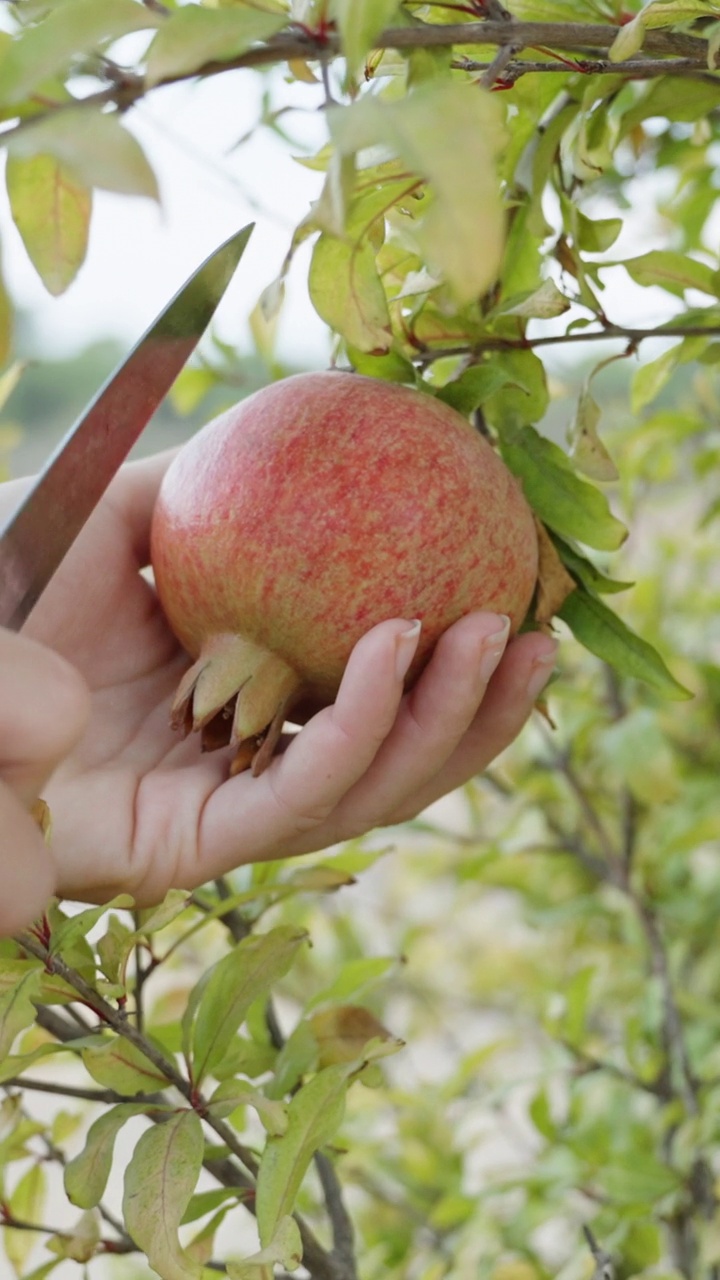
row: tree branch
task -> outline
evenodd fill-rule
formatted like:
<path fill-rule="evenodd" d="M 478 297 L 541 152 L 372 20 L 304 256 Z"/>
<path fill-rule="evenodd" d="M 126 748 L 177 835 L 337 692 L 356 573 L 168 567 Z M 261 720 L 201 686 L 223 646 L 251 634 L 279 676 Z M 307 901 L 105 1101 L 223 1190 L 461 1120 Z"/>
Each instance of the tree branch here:
<path fill-rule="evenodd" d="M 243 1168 L 239 1168 L 229 1160 L 204 1160 L 204 1167 L 224 1185 L 239 1186 L 253 1193 L 249 1208 L 254 1211 L 254 1189 L 259 1166 L 255 1155 L 239 1141 L 233 1129 L 224 1122 L 213 1117 L 204 1098 L 165 1055 L 141 1033 L 128 1018 L 97 993 L 84 978 L 30 934 L 21 934 L 16 941 L 25 951 L 41 960 L 48 970 L 59 975 L 77 991 L 84 1004 L 94 1011 L 102 1023 L 132 1043 L 148 1059 L 216 1134 Z M 300 1214 L 293 1214 L 303 1242 L 303 1263 L 314 1280 L 349 1280 L 349 1273 L 340 1257 L 324 1249 Z"/>
<path fill-rule="evenodd" d="M 496 46 L 500 50 L 511 45 L 513 56 L 525 49 L 549 49 L 581 55 L 598 50 L 608 52 L 618 33 L 618 27 L 610 24 L 526 22 L 495 19 L 481 22 L 442 24 L 418 24 L 407 27 L 386 29 L 374 42 L 374 52 L 392 49 L 402 52 L 423 48 L 450 48 L 456 45 Z M 57 103 L 0 132 L 0 142 L 17 131 L 30 129 L 46 116 L 64 111 L 112 105 L 124 112 L 152 90 L 192 79 L 207 78 L 234 70 L 265 67 L 295 60 L 326 62 L 342 53 L 338 35 L 332 30 L 316 37 L 304 30 L 291 28 L 233 59 L 205 63 L 192 71 L 168 76 L 149 86 L 142 76 L 126 73 L 114 77 L 106 66 L 106 73 L 113 81 L 108 87 L 84 98 Z M 695 36 L 663 31 L 647 31 L 643 49 L 655 60 L 652 68 L 644 59 L 636 58 L 630 63 L 607 64 L 606 69 L 620 75 L 673 75 L 674 59 L 680 60 L 681 75 L 708 73 L 706 41 Z M 595 65 L 577 67 L 578 72 L 595 73 Z M 523 63 L 519 61 L 511 74 L 522 73 Z M 543 65 L 543 69 L 558 71 L 559 67 L 551 63 Z"/>

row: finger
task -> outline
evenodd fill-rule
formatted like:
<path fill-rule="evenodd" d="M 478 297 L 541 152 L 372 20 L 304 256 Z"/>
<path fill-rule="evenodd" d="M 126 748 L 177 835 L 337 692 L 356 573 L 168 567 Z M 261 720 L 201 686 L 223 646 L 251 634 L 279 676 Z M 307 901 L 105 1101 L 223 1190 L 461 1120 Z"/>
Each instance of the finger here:
<path fill-rule="evenodd" d="M 529 717 L 541 692 L 552 675 L 557 651 L 557 642 L 548 636 L 532 632 L 513 641 L 491 681 L 486 694 L 469 728 L 441 770 L 413 793 L 408 795 L 384 820 L 388 824 L 409 820 L 433 802 L 484 771 L 493 760 L 515 740 Z"/>
<path fill-rule="evenodd" d="M 441 636 L 426 670 L 401 707 L 392 730 L 360 784 L 341 806 L 336 818 L 343 823 L 343 806 L 353 812 L 360 831 L 378 825 L 409 795 L 413 794 L 441 771 L 468 729 L 506 646 L 509 633 L 509 618 L 495 614 L 477 613 L 464 617 Z"/>
<path fill-rule="evenodd" d="M 420 625 L 394 620 L 380 624 L 362 638 L 351 655 L 334 705 L 323 710 L 298 734 L 284 754 L 275 758 L 259 779 L 242 775 L 227 782 L 206 802 L 199 833 L 199 849 L 205 879 L 241 863 L 286 855 L 286 845 L 296 836 L 319 828 L 347 791 L 364 775 L 393 725 L 403 690 L 403 680 L 417 647 Z"/>
<path fill-rule="evenodd" d="M 140 567 L 145 567 L 149 562 L 150 529 L 153 511 L 159 489 L 167 469 L 178 452 L 176 447 L 147 458 L 123 465 L 108 491 L 107 498 L 120 514 L 130 535 L 132 546 Z"/>
<path fill-rule="evenodd" d="M 399 806 L 441 774 L 470 726 L 506 646 L 509 632 L 509 619 L 501 615 L 478 612 L 465 617 L 448 629 L 438 641 L 429 664 L 415 688 L 402 704 L 394 726 L 367 773 L 339 804 L 334 817 L 340 840 L 392 821 L 392 815 Z"/>
<path fill-rule="evenodd" d="M 0 630 L 0 776 L 8 787 L 26 807 L 37 798 L 44 783 L 57 765 L 73 748 L 83 733 L 90 711 L 89 692 L 79 672 L 55 652 L 26 636 Z"/>
<path fill-rule="evenodd" d="M 7 936 L 28 925 L 39 915 L 56 890 L 55 869 L 51 856 L 37 825 L 8 787 L 0 783 L 0 874 L 2 885 L 0 896 L 0 936 Z"/>

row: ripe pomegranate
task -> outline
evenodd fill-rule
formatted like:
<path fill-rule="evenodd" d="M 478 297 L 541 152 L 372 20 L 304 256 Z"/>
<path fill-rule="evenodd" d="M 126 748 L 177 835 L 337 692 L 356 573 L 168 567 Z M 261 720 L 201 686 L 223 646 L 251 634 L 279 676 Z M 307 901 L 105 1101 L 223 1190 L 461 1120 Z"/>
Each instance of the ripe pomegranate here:
<path fill-rule="evenodd" d="M 536 583 L 538 550 L 533 518 L 519 485 L 487 441 L 459 414 L 428 394 L 351 373 L 327 372 L 292 376 L 258 392 L 207 425 L 180 452 L 165 475 L 153 516 L 151 554 L 159 597 L 173 631 L 195 661 L 178 688 L 171 714 L 174 727 L 201 731 L 204 750 L 231 743 L 241 748 L 233 772 L 252 763 L 255 774 L 267 765 L 290 709 L 299 703 L 326 704 L 334 697 L 353 644 L 373 625 L 389 617 L 422 618 L 424 631 L 407 683 L 415 679 L 443 630 L 475 608 L 507 613 L 515 632 L 525 617 Z"/>

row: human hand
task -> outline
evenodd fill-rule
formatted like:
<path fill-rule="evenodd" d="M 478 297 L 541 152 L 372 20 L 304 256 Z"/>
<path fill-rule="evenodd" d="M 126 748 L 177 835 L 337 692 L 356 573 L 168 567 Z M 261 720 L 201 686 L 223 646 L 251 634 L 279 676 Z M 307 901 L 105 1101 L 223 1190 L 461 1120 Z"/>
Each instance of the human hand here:
<path fill-rule="evenodd" d="M 409 620 L 391 619 L 374 628 L 355 647 L 334 705 L 317 713 L 258 779 L 246 773 L 228 779 L 228 752 L 200 755 L 195 737 L 182 741 L 169 729 L 168 714 L 176 684 L 190 663 L 167 626 L 153 589 L 139 572 L 148 562 L 149 528 L 155 497 L 170 454 L 123 467 L 34 611 L 23 633 L 51 647 L 74 665 L 90 689 L 91 714 L 81 737 L 81 714 L 65 742 L 66 755 L 43 792 L 52 812 L 53 837 L 45 858 L 44 891 L 95 902 L 128 891 L 141 906 L 155 903 L 172 885 L 190 889 L 243 863 L 309 852 L 372 829 L 404 820 L 481 770 L 518 734 L 552 668 L 555 643 L 537 632 L 516 638 L 507 646 L 496 615 L 472 614 L 447 630 L 416 687 L 404 696 L 401 670 L 409 665 L 418 637 Z M 4 857 L 11 860 L 14 838 L 2 835 Z M 24 712 L 17 707 L 5 726 L 17 728 Z M 57 723 L 58 713 L 46 707 L 46 723 Z M 54 738 L 50 765 L 59 757 L 59 741 Z M 0 907 L 0 929 L 9 927 Z"/>

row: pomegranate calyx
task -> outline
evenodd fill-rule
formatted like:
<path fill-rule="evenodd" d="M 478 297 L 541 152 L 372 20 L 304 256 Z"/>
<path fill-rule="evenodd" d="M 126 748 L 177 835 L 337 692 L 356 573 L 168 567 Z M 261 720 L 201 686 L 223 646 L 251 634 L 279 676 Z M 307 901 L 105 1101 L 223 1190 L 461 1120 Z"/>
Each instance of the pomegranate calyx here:
<path fill-rule="evenodd" d="M 251 764 L 256 776 L 268 764 L 272 751 L 265 745 L 271 740 L 273 748 L 281 733 L 285 718 L 302 691 L 302 679 L 285 661 L 261 646 L 233 633 L 225 633 L 208 637 L 197 660 L 182 679 L 171 708 L 171 725 L 187 735 L 191 732 L 201 732 L 203 750 L 210 751 L 228 745 L 238 748 L 238 758 Z M 251 744 L 251 758 L 249 762 L 247 744 Z M 232 772 L 239 772 L 237 763 Z"/>

